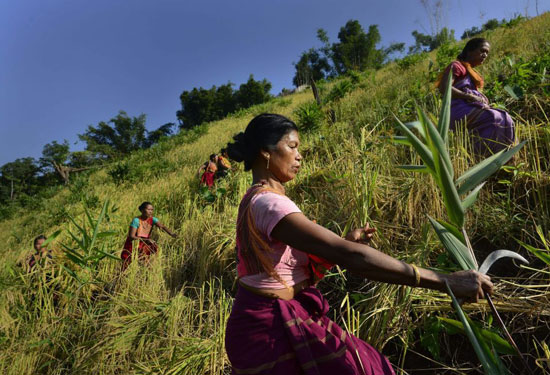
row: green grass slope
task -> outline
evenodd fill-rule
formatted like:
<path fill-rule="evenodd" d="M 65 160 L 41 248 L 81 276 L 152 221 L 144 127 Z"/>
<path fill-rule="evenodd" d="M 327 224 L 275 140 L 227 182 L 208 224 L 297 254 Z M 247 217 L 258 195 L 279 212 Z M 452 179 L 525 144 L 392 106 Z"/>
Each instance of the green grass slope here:
<path fill-rule="evenodd" d="M 224 350 L 224 328 L 234 293 L 234 231 L 238 203 L 252 180 L 240 167 L 219 185 L 227 191 L 211 202 L 199 192 L 196 170 L 209 154 L 220 149 L 258 113 L 276 112 L 296 119 L 296 111 L 313 101 L 310 91 L 285 97 L 176 136 L 104 169 L 81 175 L 47 201 L 39 202 L 0 224 L 2 266 L 0 270 L 0 374 L 225 374 L 229 369 Z M 450 272 L 453 262 L 444 254 L 427 223 L 426 215 L 445 217 L 436 188 L 429 176 L 408 174 L 394 166 L 418 162 L 409 149 L 391 144 L 386 138 L 395 133 L 393 113 L 404 121 L 415 120 L 415 103 L 435 115 L 440 102 L 432 83 L 438 71 L 453 59 L 461 44 L 393 63 L 376 72 L 359 73 L 318 86 L 325 101 L 321 126 L 301 134 L 305 166 L 287 191 L 308 217 L 340 234 L 367 221 L 378 228 L 373 245 L 397 258 Z M 548 265 L 519 246 L 517 239 L 540 249 L 550 237 L 550 102 L 547 70 L 550 66 L 550 13 L 485 35 L 492 44 L 491 56 L 480 70 L 487 82 L 486 93 L 493 102 L 508 109 L 516 121 L 517 137 L 528 142 L 514 161 L 488 182 L 468 220 L 478 258 L 499 247 L 519 251 L 532 261 L 532 269 L 518 269 L 508 264 L 496 269 L 498 283 L 494 298 L 512 333 L 533 367 L 550 357 L 548 332 L 550 283 Z M 479 373 L 479 366 L 465 337 L 446 334 L 440 317 L 456 318 L 446 294 L 369 282 L 340 271 L 328 276 L 320 285 L 333 304 L 330 317 L 390 356 L 391 362 L 408 373 Z M 115 232 L 98 238 L 94 247 L 118 256 L 131 218 L 138 214 L 137 207 L 144 200 L 152 201 L 159 219 L 180 234 L 178 240 L 159 235 L 160 253 L 148 267 L 134 262 L 123 276 L 119 276 L 119 262 L 107 257 L 95 263 L 92 255 L 83 267 L 62 255 L 62 248 L 98 254 L 76 239 L 90 235 L 105 201 L 109 202 L 99 230 Z M 41 233 L 49 234 L 62 229 L 52 246 L 58 251 L 58 262 L 50 269 L 26 274 L 17 266 L 32 249 L 32 238 Z M 468 138 L 456 133 L 451 139 L 453 163 L 459 174 L 475 162 L 468 150 Z M 492 329 L 486 303 L 466 306 L 471 316 Z M 506 355 L 504 360 L 513 373 L 518 359 Z"/>

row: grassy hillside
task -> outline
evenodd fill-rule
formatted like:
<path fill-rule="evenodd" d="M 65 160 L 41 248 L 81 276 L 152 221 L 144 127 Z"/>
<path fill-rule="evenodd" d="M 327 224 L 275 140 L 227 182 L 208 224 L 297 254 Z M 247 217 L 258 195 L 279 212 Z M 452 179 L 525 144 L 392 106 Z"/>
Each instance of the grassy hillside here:
<path fill-rule="evenodd" d="M 0 236 L 4 241 L 0 254 L 4 261 L 0 271 L 0 374 L 223 374 L 229 372 L 224 350 L 224 328 L 234 293 L 234 231 L 238 203 L 252 180 L 240 167 L 218 186 L 227 190 L 211 203 L 198 190 L 197 169 L 210 153 L 218 151 L 259 112 L 276 112 L 296 119 L 295 111 L 312 101 L 311 91 L 285 97 L 176 136 L 104 169 L 81 175 L 47 201 L 40 202 L 0 224 Z M 376 72 L 359 73 L 319 87 L 325 101 L 321 126 L 301 134 L 305 164 L 296 181 L 289 185 L 288 193 L 307 216 L 340 234 L 367 221 L 378 228 L 374 246 L 403 260 L 447 271 L 454 269 L 427 224 L 426 215 L 444 217 L 434 182 L 426 175 L 411 175 L 394 167 L 416 159 L 409 149 L 391 144 L 386 138 L 394 133 L 393 113 L 404 121 L 415 120 L 415 103 L 435 115 L 440 102 L 431 84 L 438 71 L 449 62 L 461 46 L 457 45 L 394 63 Z M 486 92 L 492 101 L 507 108 L 515 119 L 518 138 L 529 140 L 517 158 L 486 185 L 475 208 L 469 214 L 470 232 L 480 260 L 493 249 L 506 248 L 518 251 L 532 261 L 531 269 L 518 269 L 506 263 L 497 268 L 495 302 L 532 366 L 550 357 L 549 266 L 522 248 L 517 239 L 540 249 L 550 237 L 550 91 L 545 67 L 550 67 L 550 13 L 509 28 L 502 28 L 485 35 L 492 44 L 491 56 L 480 70 L 487 82 Z M 455 318 L 446 294 L 369 282 L 340 271 L 326 278 L 320 286 L 332 302 L 331 317 L 384 352 L 404 373 L 480 373 L 477 361 L 464 336 L 447 334 L 436 316 Z M 121 278 L 118 261 L 107 258 L 83 268 L 59 255 L 60 262 L 51 269 L 26 274 L 17 266 L 32 249 L 32 237 L 63 230 L 52 246 L 61 254 L 62 247 L 78 248 L 77 242 L 70 235 L 87 221 L 86 210 L 96 219 L 106 201 L 110 202 L 100 230 L 117 232 L 98 239 L 98 245 L 118 257 L 131 218 L 138 214 L 137 207 L 144 200 L 152 201 L 159 219 L 180 234 L 177 240 L 161 234 L 158 240 L 162 251 L 148 268 L 134 262 Z M 455 170 L 460 173 L 475 162 L 468 150 L 467 138 L 457 133 L 451 140 Z M 472 317 L 490 327 L 490 315 L 484 302 L 466 307 Z M 503 357 L 512 370 L 518 361 L 512 356 Z"/>

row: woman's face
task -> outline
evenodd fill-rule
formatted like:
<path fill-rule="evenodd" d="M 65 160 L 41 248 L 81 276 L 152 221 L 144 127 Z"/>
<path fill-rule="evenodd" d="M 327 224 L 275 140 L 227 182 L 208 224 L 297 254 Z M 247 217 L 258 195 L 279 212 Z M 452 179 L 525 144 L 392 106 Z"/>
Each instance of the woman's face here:
<path fill-rule="evenodd" d="M 468 53 L 468 59 L 471 65 L 473 66 L 477 66 L 482 64 L 488 56 L 488 55 L 490 51 L 490 44 L 486 42 L 482 44 L 477 48 L 478 49 L 473 50 Z"/>
<path fill-rule="evenodd" d="M 300 144 L 298 132 L 294 130 L 292 130 L 280 139 L 274 150 L 269 151 L 270 158 L 269 161 L 269 170 L 280 182 L 284 183 L 293 179 L 299 171 L 302 157 L 298 150 Z"/>
<path fill-rule="evenodd" d="M 45 241 L 45 239 L 41 238 L 42 239 L 38 239 L 34 245 L 34 249 L 37 251 L 40 251 L 42 247 L 42 245 Z"/>
<path fill-rule="evenodd" d="M 148 218 L 153 216 L 154 208 L 152 205 L 148 205 L 142 210 L 142 214 Z"/>

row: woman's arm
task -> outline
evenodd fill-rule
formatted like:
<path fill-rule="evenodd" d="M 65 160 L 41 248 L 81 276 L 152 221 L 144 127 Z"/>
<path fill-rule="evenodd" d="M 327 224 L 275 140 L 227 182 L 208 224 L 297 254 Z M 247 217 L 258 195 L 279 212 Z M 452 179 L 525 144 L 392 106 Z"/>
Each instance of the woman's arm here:
<path fill-rule="evenodd" d="M 453 86 L 452 85 L 451 90 L 451 99 L 462 99 L 468 101 L 482 101 L 483 103 L 483 98 L 475 95 L 466 93 L 460 90 Z M 444 73 L 440 82 L 439 87 L 440 94 L 443 96 L 445 93 L 447 88 L 446 86 L 447 80 L 451 70 L 450 68 L 448 71 Z M 450 84 L 453 85 L 455 80 L 455 79 L 454 76 Z"/>
<path fill-rule="evenodd" d="M 197 174 L 200 175 L 203 173 L 206 168 L 206 165 L 204 164 L 202 165 L 201 165 L 197 171 Z"/>
<path fill-rule="evenodd" d="M 155 225 L 161 229 L 169 235 L 174 238 L 178 237 L 176 236 L 178 235 L 174 233 L 161 223 L 158 220 Z"/>
<path fill-rule="evenodd" d="M 373 280 L 395 284 L 415 286 L 416 282 L 415 272 L 412 266 L 363 244 L 345 240 L 329 230 L 310 221 L 301 213 L 293 213 L 283 218 L 272 230 L 271 237 L 299 250 L 316 255 L 341 266 L 354 273 Z M 443 274 L 418 267 L 420 275 L 420 287 L 442 291 L 446 291 L 447 282 L 457 297 L 472 301 L 482 298 L 484 290 L 490 293 L 492 289 L 490 278 L 475 271 L 463 271 L 450 274 Z"/>
<path fill-rule="evenodd" d="M 137 232 L 137 228 L 130 226 L 129 228 L 128 237 L 133 240 L 140 240 L 140 238 L 136 236 Z"/>

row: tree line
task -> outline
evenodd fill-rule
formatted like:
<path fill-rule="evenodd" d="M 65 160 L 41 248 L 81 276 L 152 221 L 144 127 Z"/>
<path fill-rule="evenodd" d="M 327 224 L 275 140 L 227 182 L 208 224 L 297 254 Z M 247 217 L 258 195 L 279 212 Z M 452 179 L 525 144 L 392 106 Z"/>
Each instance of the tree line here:
<path fill-rule="evenodd" d="M 39 195 L 49 187 L 69 183 L 71 174 L 103 166 L 124 157 L 137 150 L 150 148 L 161 140 L 174 134 L 177 128 L 187 130 L 203 123 L 220 119 L 231 113 L 271 100 L 271 83 L 265 79 L 257 82 L 251 74 L 248 80 L 237 89 L 233 88 L 234 84 L 229 83 L 208 89 L 195 88 L 180 95 L 181 109 L 176 112 L 178 127 L 175 122 L 167 123 L 151 131 L 146 129 L 146 115 L 130 116 L 125 111 L 121 111 L 108 121 L 101 121 L 96 125 L 89 125 L 83 133 L 78 135 L 79 140 L 85 143 L 85 149 L 81 151 L 71 151 L 67 139 L 61 142 L 53 141 L 44 146 L 41 158 L 23 157 L 0 166 L 0 203 L 4 208 L 13 205 L 26 205 L 31 198 Z M 0 210 L 0 218 L 5 217 L 9 209 Z"/>
<path fill-rule="evenodd" d="M 95 126 L 89 125 L 84 133 L 77 136 L 85 145 L 84 151 L 71 151 L 68 141 L 59 142 L 55 141 L 44 145 L 41 158 L 24 157 L 0 166 L 0 205 L 18 204 L 23 205 L 32 197 L 38 195 L 48 187 L 69 183 L 71 174 L 98 167 L 117 160 L 137 150 L 151 147 L 162 139 L 172 135 L 178 130 L 187 130 L 199 125 L 224 118 L 229 114 L 269 101 L 273 97 L 270 93 L 272 85 L 267 79 L 255 80 L 251 74 L 248 80 L 236 89 L 231 82 L 206 89 L 201 87 L 183 91 L 180 97 L 181 109 L 176 112 L 176 121 L 164 124 L 151 131 L 146 130 L 146 115 L 130 116 L 122 110 L 108 121 L 101 121 Z M 317 29 L 317 38 L 322 45 L 317 48 L 311 48 L 301 53 L 298 62 L 294 63 L 295 73 L 292 81 L 296 87 L 323 79 L 331 79 L 357 71 L 380 68 L 398 54 L 404 54 L 406 43 L 393 43 L 386 47 L 379 47 L 381 36 L 377 25 L 370 25 L 366 32 L 358 20 L 349 20 L 339 31 L 336 42 L 331 43 L 325 29 Z M 441 46 L 455 41 L 454 31 L 444 27 L 431 35 L 412 31 L 415 43 L 408 48 L 408 55 L 431 51 Z M 482 32 L 502 26 L 512 26 L 523 19 L 518 16 L 508 21 L 491 19 L 480 27 L 473 27 L 464 31 L 462 39 L 470 38 Z M 283 89 L 282 94 L 291 90 Z M 5 215 L 0 211 L 0 219 Z"/>
<path fill-rule="evenodd" d="M 364 71 L 368 69 L 379 69 L 396 55 L 405 53 L 405 43 L 393 43 L 384 48 L 378 46 L 381 41 L 381 36 L 377 25 L 370 25 L 366 32 L 358 20 L 349 20 L 345 25 L 341 27 L 337 36 L 338 42 L 330 43 L 326 30 L 321 28 L 317 30 L 317 38 L 322 46 L 317 48 L 311 48 L 301 53 L 298 62 L 294 62 L 295 72 L 292 82 L 296 87 L 323 79 L 329 79 L 346 74 L 352 71 Z M 431 34 L 426 34 L 415 30 L 411 33 L 415 41 L 408 49 L 408 55 L 432 51 L 441 46 L 455 42 L 455 31 L 446 27 L 440 29 Z M 495 29 L 502 26 L 512 26 L 521 21 L 523 17 L 517 16 L 509 20 L 490 19 L 480 27 L 475 26 L 465 30 L 460 39 L 467 39 L 486 31 Z"/>

